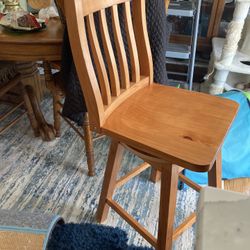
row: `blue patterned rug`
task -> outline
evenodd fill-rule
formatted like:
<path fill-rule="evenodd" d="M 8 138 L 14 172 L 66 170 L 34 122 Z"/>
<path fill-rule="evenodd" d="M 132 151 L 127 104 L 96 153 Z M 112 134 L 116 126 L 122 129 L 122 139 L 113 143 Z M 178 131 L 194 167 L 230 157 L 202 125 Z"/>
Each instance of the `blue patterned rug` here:
<path fill-rule="evenodd" d="M 106 162 L 109 144 L 109 140 L 106 138 L 95 142 L 95 152 L 96 176 L 92 177 L 87 177 L 87 165 L 83 142 L 67 124 L 62 121 L 62 137 L 48 143 L 43 141 L 39 138 L 34 138 L 28 119 L 25 116 L 22 120 L 0 137 L 0 208 L 6 209 L 27 210 L 41 210 L 48 213 L 55 213 L 64 217 L 67 222 L 83 223 L 91 223 L 95 222 L 95 214 L 101 189 Z M 146 171 L 132 180 L 117 191 L 114 199 L 122 206 L 152 233 L 157 236 L 157 231 L 159 199 L 159 184 L 154 184 L 148 181 L 150 171 Z M 179 192 L 178 197 L 176 215 L 176 225 L 180 224 L 186 216 L 190 215 L 195 210 L 198 195 L 193 191 L 188 189 Z M 118 227 L 126 231 L 128 235 L 129 243 L 138 246 L 149 246 L 147 242 L 140 237 L 133 229 L 114 212 L 112 210 L 109 214 L 106 224 L 111 226 Z M 194 229 L 190 228 L 175 241 L 174 248 L 178 250 L 189 250 L 194 248 Z M 120 174 L 122 175 L 138 164 L 141 160 L 128 152 L 126 152 L 123 163 L 123 167 Z M 42 107 L 48 121 L 52 121 L 52 107 L 50 98 L 46 98 Z"/>

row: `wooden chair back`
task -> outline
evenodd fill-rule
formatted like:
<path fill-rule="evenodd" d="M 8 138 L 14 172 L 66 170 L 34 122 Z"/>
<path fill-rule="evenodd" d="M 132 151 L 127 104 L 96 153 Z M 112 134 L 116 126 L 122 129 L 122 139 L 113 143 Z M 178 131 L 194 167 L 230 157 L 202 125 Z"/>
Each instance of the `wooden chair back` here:
<path fill-rule="evenodd" d="M 65 13 L 64 0 L 55 0 L 55 3 L 59 13 L 59 15 L 63 24 L 67 23 L 66 22 L 65 17 Z"/>
<path fill-rule="evenodd" d="M 152 58 L 147 29 L 146 20 L 145 0 L 104 0 L 100 1 L 86 0 L 73 0 L 71 1 L 65 1 L 66 18 L 67 24 L 73 56 L 81 86 L 89 113 L 91 124 L 98 132 L 107 118 L 118 106 L 138 90 L 153 83 L 153 67 Z M 122 31 L 121 33 L 120 13 L 121 9 L 123 13 L 126 37 L 129 52 L 127 57 Z M 107 23 L 106 11 L 110 11 L 112 18 L 112 32 Z M 97 18 L 101 36 L 99 36 L 95 20 Z M 130 69 L 129 71 L 128 55 L 130 63 Z M 113 35 L 114 43 L 110 40 Z"/>
<path fill-rule="evenodd" d="M 171 0 L 165 0 L 165 4 L 166 12 L 167 13 L 169 7 L 170 1 Z"/>

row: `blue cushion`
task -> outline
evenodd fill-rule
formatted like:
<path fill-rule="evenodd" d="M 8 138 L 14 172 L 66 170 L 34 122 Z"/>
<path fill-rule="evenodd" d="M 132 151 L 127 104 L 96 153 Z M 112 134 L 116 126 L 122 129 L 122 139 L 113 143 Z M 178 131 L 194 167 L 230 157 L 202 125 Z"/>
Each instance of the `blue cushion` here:
<path fill-rule="evenodd" d="M 250 177 L 250 105 L 248 100 L 244 94 L 240 92 L 236 91 L 231 91 L 225 93 L 219 96 L 238 102 L 240 105 L 239 111 L 226 138 L 222 148 L 222 175 L 223 179 L 231 179 L 245 177 Z M 196 182 L 200 184 L 207 184 L 207 173 L 196 173 L 186 170 L 186 176 Z"/>

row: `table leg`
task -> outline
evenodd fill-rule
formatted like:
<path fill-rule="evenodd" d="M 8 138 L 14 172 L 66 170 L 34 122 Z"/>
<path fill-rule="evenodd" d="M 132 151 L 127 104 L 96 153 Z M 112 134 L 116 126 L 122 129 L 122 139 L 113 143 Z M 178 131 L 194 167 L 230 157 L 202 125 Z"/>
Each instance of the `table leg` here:
<path fill-rule="evenodd" d="M 23 86 L 23 85 L 21 86 L 22 90 L 22 95 L 24 100 L 25 106 L 26 110 L 27 108 L 27 112 L 30 122 L 30 123 L 32 127 L 35 137 L 39 137 L 40 135 L 39 128 L 38 130 L 38 125 L 34 112 L 30 99 L 28 94 L 27 87 L 29 86 Z"/>
<path fill-rule="evenodd" d="M 46 61 L 44 61 L 43 64 L 45 79 L 46 85 L 48 89 L 49 89 L 53 96 L 53 101 L 54 119 L 54 123 L 55 135 L 56 137 L 60 137 L 61 132 L 60 131 L 61 121 L 61 117 L 59 113 L 59 112 L 61 109 L 61 104 L 60 106 L 62 95 L 60 92 L 60 88 L 58 88 L 57 84 L 54 77 L 53 78 L 50 62 Z"/>
<path fill-rule="evenodd" d="M 22 75 L 22 82 L 25 87 L 26 90 L 35 116 L 36 121 L 38 125 L 38 130 L 40 134 L 40 135 L 44 141 L 50 141 L 54 139 L 55 138 L 55 134 L 53 126 L 47 123 L 44 117 L 40 107 L 40 102 L 39 102 L 42 98 L 42 94 L 43 92 L 42 87 L 40 83 L 39 74 L 36 63 L 34 62 L 18 62 L 17 64 L 17 68 L 18 72 Z M 36 131 L 33 132 L 37 133 Z"/>

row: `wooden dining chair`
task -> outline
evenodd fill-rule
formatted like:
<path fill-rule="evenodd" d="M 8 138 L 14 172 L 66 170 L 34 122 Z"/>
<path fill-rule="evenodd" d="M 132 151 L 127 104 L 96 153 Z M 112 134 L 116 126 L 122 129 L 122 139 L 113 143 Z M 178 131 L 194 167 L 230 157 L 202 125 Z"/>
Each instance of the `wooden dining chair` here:
<path fill-rule="evenodd" d="M 100 133 L 110 136 L 111 144 L 104 180 L 97 213 L 98 222 L 105 222 L 110 206 L 144 237 L 153 246 L 157 249 L 171 249 L 172 241 L 196 220 L 193 213 L 183 224 L 174 230 L 173 226 L 176 204 L 177 186 L 178 178 L 199 191 L 199 186 L 180 173 L 184 168 L 198 172 L 208 172 L 210 186 L 221 187 L 221 149 L 223 141 L 237 112 L 238 104 L 222 98 L 161 85 L 153 83 L 153 65 L 146 24 L 145 0 L 106 0 L 102 1 L 84 0 L 65 1 L 66 18 L 70 41 L 75 63 L 89 113 L 91 128 Z M 161 174 L 161 186 L 158 237 L 153 236 L 118 204 L 112 198 L 115 188 L 119 187 L 150 166 Z M 120 168 L 124 149 L 128 149 L 146 162 L 136 168 L 132 172 L 117 180 L 117 174 Z M 126 30 L 126 39 L 129 49 L 129 64 L 125 50 L 118 12 L 122 8 Z M 102 53 L 96 30 L 95 18 L 99 18 L 104 53 Z M 107 8 L 111 11 L 113 27 L 112 32 L 108 29 L 106 17 Z M 110 35 L 114 35 L 115 43 L 115 49 L 111 43 Z M 114 48 L 117 52 L 117 62 L 114 54 Z"/>
<path fill-rule="evenodd" d="M 85 114 L 84 119 L 82 126 L 78 126 L 72 121 L 68 118 L 63 115 L 62 112 L 63 104 L 64 106 L 63 100 L 66 94 L 65 91 L 61 71 L 61 61 L 53 62 L 44 61 L 42 67 L 44 68 L 45 76 L 45 80 L 48 88 L 52 94 L 53 100 L 54 127 L 55 131 L 55 136 L 60 138 L 61 134 L 61 118 L 80 136 L 80 138 L 84 141 L 87 161 L 88 171 L 88 176 L 95 176 L 94 149 L 93 145 L 94 141 L 103 137 L 102 135 L 98 135 L 93 138 L 90 128 L 88 113 Z M 65 24 L 65 13 L 64 0 L 54 0 L 59 13 L 62 23 Z M 52 75 L 52 69 L 58 70 L 58 72 Z"/>
<path fill-rule="evenodd" d="M 16 70 L 15 63 L 10 62 L 0 61 L 0 103 L 5 104 L 6 108 L 6 112 L 4 109 L 4 113 L 0 115 L 0 122 L 3 122 L 9 119 L 10 121 L 5 122 L 3 126 L 0 127 L 0 135 L 2 134 L 14 125 L 27 113 L 28 116 L 35 135 L 35 136 L 39 136 L 39 132 L 36 120 L 35 119 L 29 96 L 30 88 L 29 86 L 25 86 L 22 82 L 21 76 Z M 17 110 L 21 110 L 18 115 L 11 120 L 9 117 Z"/>
<path fill-rule="evenodd" d="M 45 74 L 45 79 L 48 88 L 52 94 L 53 100 L 53 110 L 54 122 L 55 136 L 60 138 L 61 134 L 61 119 L 63 119 L 77 134 L 83 141 L 85 145 L 86 157 L 87 158 L 88 174 L 90 176 L 95 176 L 94 152 L 93 142 L 98 139 L 102 138 L 102 135 L 98 135 L 93 138 L 89 122 L 88 113 L 85 113 L 83 122 L 82 126 L 79 126 L 68 118 L 62 114 L 62 111 L 64 103 L 63 101 L 65 97 L 65 92 L 62 78 L 60 70 L 61 70 L 61 62 L 52 62 L 44 61 L 43 66 Z M 52 75 L 52 69 L 56 69 L 60 71 Z"/>

